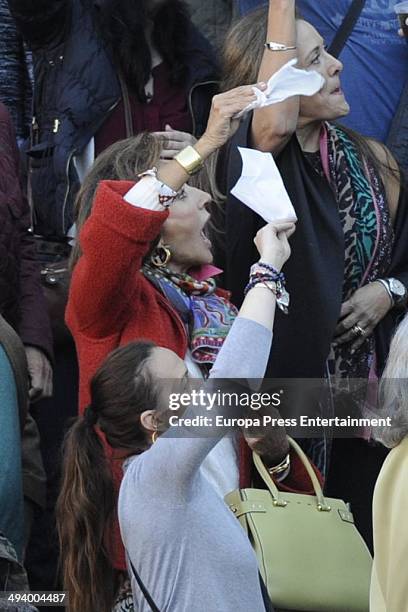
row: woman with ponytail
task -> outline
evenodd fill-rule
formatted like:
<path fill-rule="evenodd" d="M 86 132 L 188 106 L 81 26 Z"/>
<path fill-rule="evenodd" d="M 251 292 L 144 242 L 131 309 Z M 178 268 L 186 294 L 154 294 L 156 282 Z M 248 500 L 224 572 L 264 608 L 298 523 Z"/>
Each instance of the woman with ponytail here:
<path fill-rule="evenodd" d="M 168 379 L 173 379 L 173 389 L 186 389 L 187 368 L 183 360 L 171 350 L 142 341 L 131 343 L 112 352 L 91 380 L 90 404 L 66 437 L 63 483 L 59 504 L 59 530 L 63 563 L 64 588 L 69 592 L 69 612 L 110 612 L 116 587 L 106 541 L 107 528 L 115 513 L 113 478 L 96 427 L 104 436 L 116 457 L 127 458 L 124 464 L 125 475 L 120 488 L 118 514 L 123 542 L 126 550 L 135 611 L 157 610 L 206 612 L 216 610 L 227 612 L 264 612 L 271 607 L 263 598 L 255 555 L 239 523 L 201 471 L 201 464 L 226 432 L 225 428 L 209 427 L 199 438 L 186 426 L 169 428 Z M 276 301 L 276 286 L 274 281 L 290 253 L 288 238 L 294 229 L 293 224 L 269 225 L 259 231 L 255 240 L 264 274 L 252 273 L 245 300 L 228 336 L 219 352 L 206 385 L 210 386 L 214 378 L 262 378 L 269 358 Z M 182 417 L 200 415 L 200 409 L 190 406 Z M 224 414 L 221 405 L 216 414 Z"/>
<path fill-rule="evenodd" d="M 64 449 L 64 476 L 57 511 L 64 585 L 69 591 L 70 610 L 74 612 L 89 612 L 110 610 L 112 601 L 121 584 L 116 584 L 120 574 L 113 569 L 109 537 L 112 532 L 110 528 L 115 512 L 116 496 L 111 467 L 107 460 L 105 448 L 95 428 L 98 419 L 103 420 L 94 406 L 104 406 L 111 411 L 117 431 L 117 439 L 111 434 L 109 439 L 127 453 L 134 454 L 144 448 L 145 433 L 136 427 L 134 406 L 146 407 L 153 399 L 148 388 L 139 390 L 133 383 L 137 378 L 136 363 L 143 364 L 154 344 L 145 342 L 130 344 L 113 354 L 95 376 L 91 384 L 92 403 L 86 409 L 82 418 L 78 418 L 66 438 Z"/>

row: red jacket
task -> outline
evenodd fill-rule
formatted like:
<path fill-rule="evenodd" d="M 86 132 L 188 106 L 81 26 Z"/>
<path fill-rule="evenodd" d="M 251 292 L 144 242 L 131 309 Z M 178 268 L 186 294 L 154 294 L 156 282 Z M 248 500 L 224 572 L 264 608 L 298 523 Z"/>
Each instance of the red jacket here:
<path fill-rule="evenodd" d="M 176 352 L 183 359 L 187 349 L 187 336 L 181 319 L 166 299 L 141 273 L 142 262 L 149 250 L 151 243 L 159 234 L 169 212 L 151 211 L 124 202 L 123 197 L 134 184 L 129 182 L 103 181 L 98 189 L 91 216 L 84 225 L 80 235 L 82 254 L 73 272 L 66 314 L 66 321 L 75 340 L 80 368 L 80 410 L 81 414 L 89 401 L 89 384 L 92 377 L 109 353 L 114 349 L 137 339 L 147 339 Z"/>

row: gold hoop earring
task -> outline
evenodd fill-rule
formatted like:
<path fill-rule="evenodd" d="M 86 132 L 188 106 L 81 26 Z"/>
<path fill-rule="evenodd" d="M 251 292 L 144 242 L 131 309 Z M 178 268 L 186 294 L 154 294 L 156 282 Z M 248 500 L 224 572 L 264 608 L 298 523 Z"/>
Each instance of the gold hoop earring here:
<path fill-rule="evenodd" d="M 158 246 L 155 250 L 151 256 L 151 263 L 156 267 L 165 267 L 171 259 L 171 252 L 169 248 L 165 246 Z"/>
<path fill-rule="evenodd" d="M 157 440 L 158 436 L 158 432 L 156 431 L 154 431 L 151 437 L 151 441 L 153 445 Z"/>

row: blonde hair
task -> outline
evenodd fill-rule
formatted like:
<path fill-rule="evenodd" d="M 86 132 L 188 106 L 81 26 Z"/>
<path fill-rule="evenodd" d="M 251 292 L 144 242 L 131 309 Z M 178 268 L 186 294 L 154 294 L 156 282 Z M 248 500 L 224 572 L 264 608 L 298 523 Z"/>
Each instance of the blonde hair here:
<path fill-rule="evenodd" d="M 408 316 L 407 314 L 398 327 L 392 340 L 387 363 L 380 382 L 379 396 L 381 411 L 381 416 L 391 417 L 393 424 L 389 427 L 379 427 L 374 429 L 373 434 L 374 438 L 389 448 L 397 446 L 408 434 Z"/>
<path fill-rule="evenodd" d="M 267 37 L 268 17 L 268 7 L 264 6 L 250 12 L 235 22 L 228 32 L 222 48 L 222 78 L 220 84 L 220 91 L 224 92 L 240 86 L 253 84 L 257 82 L 264 51 L 264 45 Z M 227 195 L 221 191 L 217 181 L 217 173 L 220 151 L 217 151 L 207 159 L 203 171 L 197 177 L 197 186 L 210 193 L 215 204 L 214 213 L 218 223 L 222 215 L 222 211 Z M 296 9 L 295 18 L 301 19 L 300 15 Z"/>
<path fill-rule="evenodd" d="M 97 187 L 102 180 L 123 180 L 136 181 L 139 174 L 157 165 L 162 151 L 162 140 L 149 133 L 141 133 L 134 137 L 118 141 L 110 146 L 98 156 L 84 180 L 76 199 L 76 212 L 75 221 L 78 236 L 87 218 L 90 216 Z M 77 239 L 72 251 L 70 265 L 71 269 L 75 266 L 81 254 L 79 241 Z"/>
<path fill-rule="evenodd" d="M 238 86 L 254 84 L 257 80 L 264 50 L 264 44 L 266 40 L 268 19 L 268 7 L 262 7 L 250 12 L 235 23 L 229 31 L 222 49 L 222 72 L 221 91 L 227 91 Z"/>
<path fill-rule="evenodd" d="M 267 37 L 268 19 L 268 7 L 264 6 L 250 12 L 235 22 L 229 31 L 222 49 L 222 72 L 221 91 L 227 91 L 238 86 L 254 84 L 257 82 Z M 296 8 L 295 15 L 296 20 L 303 19 Z"/>

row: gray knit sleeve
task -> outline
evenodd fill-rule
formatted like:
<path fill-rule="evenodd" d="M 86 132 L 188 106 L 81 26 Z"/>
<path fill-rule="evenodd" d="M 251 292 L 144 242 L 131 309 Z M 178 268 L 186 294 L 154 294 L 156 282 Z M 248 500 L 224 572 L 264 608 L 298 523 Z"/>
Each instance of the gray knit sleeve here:
<path fill-rule="evenodd" d="M 176 505 L 184 499 L 188 499 L 198 471 L 201 464 L 210 451 L 229 430 L 218 425 L 216 417 L 227 414 L 225 406 L 218 404 L 209 413 L 204 406 L 189 406 L 181 416 L 182 418 L 209 417 L 208 425 L 198 430 L 195 426 L 185 426 L 171 427 L 146 451 L 133 460 L 127 468 L 126 480 L 132 474 L 138 487 L 143 486 L 144 493 Z M 243 379 L 263 379 L 270 352 L 272 339 L 272 333 L 265 327 L 248 319 L 237 317 L 212 369 L 210 379 L 203 383 L 203 391 L 210 393 L 218 393 L 218 389 L 224 389 L 221 379 L 236 378 Z M 231 407 L 229 406 L 227 415 L 231 416 Z"/>

